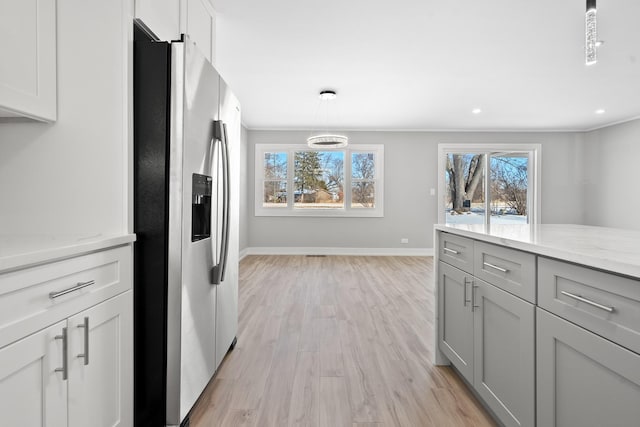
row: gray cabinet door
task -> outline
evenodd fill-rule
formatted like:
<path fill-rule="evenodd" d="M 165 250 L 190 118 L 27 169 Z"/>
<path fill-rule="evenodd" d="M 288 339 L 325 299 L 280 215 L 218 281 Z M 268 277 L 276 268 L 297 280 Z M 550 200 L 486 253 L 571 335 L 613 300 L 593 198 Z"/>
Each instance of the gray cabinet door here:
<path fill-rule="evenodd" d="M 464 272 L 440 261 L 438 271 L 439 335 L 439 348 L 466 379 L 469 383 L 473 383 L 473 314 L 470 307 L 472 276 Z"/>
<path fill-rule="evenodd" d="M 533 305 L 477 278 L 474 281 L 474 388 L 505 426 L 535 426 L 535 310 Z"/>
<path fill-rule="evenodd" d="M 640 422 L 640 355 L 630 351 L 541 309 L 537 309 L 537 418 L 539 426 L 552 427 L 569 426 L 592 427 L 606 426 L 610 427 L 637 426 Z"/>

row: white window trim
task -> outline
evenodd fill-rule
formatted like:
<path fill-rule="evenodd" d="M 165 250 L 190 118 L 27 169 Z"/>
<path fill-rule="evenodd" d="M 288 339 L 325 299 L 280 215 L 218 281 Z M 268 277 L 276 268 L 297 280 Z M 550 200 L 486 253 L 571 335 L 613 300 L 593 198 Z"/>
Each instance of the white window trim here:
<path fill-rule="evenodd" d="M 499 143 L 440 143 L 438 147 L 438 224 L 446 224 L 445 208 L 447 195 L 446 192 L 445 171 L 446 165 L 446 154 L 451 152 L 466 153 L 477 153 L 481 154 L 499 151 L 512 152 L 521 152 L 529 154 L 529 162 L 534 173 L 534 177 L 529 174 L 528 191 L 528 204 L 535 207 L 529 213 L 528 224 L 539 224 L 541 220 L 541 203 L 540 199 L 541 179 L 540 167 L 541 152 L 542 148 L 541 144 L 523 144 L 515 143 L 511 144 Z"/>
<path fill-rule="evenodd" d="M 254 167 L 255 173 L 254 212 L 255 216 L 284 216 L 307 217 L 384 217 L 384 144 L 354 144 L 344 148 L 336 149 L 313 149 L 304 144 L 255 144 L 255 160 Z M 345 153 L 344 164 L 345 184 L 344 207 L 323 209 L 319 208 L 308 209 L 293 209 L 294 198 L 288 198 L 286 207 L 277 207 L 267 208 L 263 207 L 264 153 L 269 152 L 287 152 L 287 194 L 293 194 L 294 151 L 341 151 Z M 360 152 L 375 152 L 375 188 L 376 206 L 372 208 L 351 208 L 351 154 Z"/>

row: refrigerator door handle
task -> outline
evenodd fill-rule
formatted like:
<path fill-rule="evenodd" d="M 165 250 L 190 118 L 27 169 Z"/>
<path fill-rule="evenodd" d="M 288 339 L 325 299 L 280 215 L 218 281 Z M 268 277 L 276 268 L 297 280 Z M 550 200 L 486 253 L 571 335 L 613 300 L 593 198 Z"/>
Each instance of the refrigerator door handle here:
<path fill-rule="evenodd" d="M 212 284 L 217 285 L 221 283 L 224 279 L 229 242 L 229 192 L 230 188 L 229 177 L 229 160 L 226 125 L 221 121 L 214 121 L 214 130 L 215 140 L 220 142 L 219 156 L 221 160 L 222 176 L 222 190 L 223 194 L 222 201 L 222 227 L 220 239 L 216 239 L 216 252 L 218 252 L 218 259 L 214 260 L 214 265 L 212 271 Z M 219 242 L 220 251 L 217 250 Z"/>
<path fill-rule="evenodd" d="M 221 255 L 222 272 L 221 273 L 221 281 L 224 281 L 226 270 L 228 257 L 229 243 L 230 219 L 230 170 L 229 147 L 226 123 L 222 123 L 223 136 L 222 140 L 223 146 L 223 174 L 224 178 L 223 191 L 223 239 L 222 243 L 223 247 Z"/>

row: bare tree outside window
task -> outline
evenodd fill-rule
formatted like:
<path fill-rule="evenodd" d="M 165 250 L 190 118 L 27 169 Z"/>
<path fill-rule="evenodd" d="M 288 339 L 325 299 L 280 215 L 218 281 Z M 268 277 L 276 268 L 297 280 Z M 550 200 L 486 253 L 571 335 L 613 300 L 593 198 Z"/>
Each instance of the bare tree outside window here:
<path fill-rule="evenodd" d="M 294 208 L 302 209 L 317 208 L 344 208 L 343 186 L 344 180 L 344 153 L 340 151 L 296 151 L 294 155 Z"/>
<path fill-rule="evenodd" d="M 287 200 L 286 194 L 287 180 L 287 153 L 279 152 L 268 152 L 264 154 L 264 179 L 263 202 L 263 206 L 281 207 L 286 206 Z"/>
<path fill-rule="evenodd" d="M 492 212 L 497 214 L 509 212 L 518 215 L 527 215 L 528 159 L 521 155 L 507 155 L 495 155 L 491 157 L 491 184 L 492 206 Z"/>
<path fill-rule="evenodd" d="M 372 153 L 353 153 L 351 166 L 352 170 L 352 207 L 356 207 L 371 208 L 375 206 L 375 155 Z"/>
<path fill-rule="evenodd" d="M 384 213 L 384 146 L 380 144 L 363 144 L 341 149 L 327 148 L 320 150 L 301 144 L 255 144 L 255 216 L 365 217 L 382 217 Z"/>
<path fill-rule="evenodd" d="M 483 181 L 485 160 L 486 154 L 451 154 L 447 154 L 446 169 L 449 198 L 449 202 L 452 206 L 452 210 L 459 213 L 465 210 L 469 210 L 470 206 L 466 207 L 464 205 L 465 199 L 473 203 L 476 192 L 480 187 L 480 200 L 476 200 L 480 203 L 484 203 L 484 197 L 482 185 Z"/>
<path fill-rule="evenodd" d="M 515 224 L 528 223 L 529 219 L 529 172 L 529 154 L 525 152 L 493 152 L 488 151 L 477 153 L 446 153 L 444 173 L 447 196 L 445 210 L 446 223 L 480 224 L 485 223 Z"/>

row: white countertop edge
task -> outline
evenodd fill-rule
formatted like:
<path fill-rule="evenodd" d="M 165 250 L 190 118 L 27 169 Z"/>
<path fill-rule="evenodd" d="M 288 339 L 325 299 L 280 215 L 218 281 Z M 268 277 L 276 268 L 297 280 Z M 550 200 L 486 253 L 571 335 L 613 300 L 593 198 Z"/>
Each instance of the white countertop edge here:
<path fill-rule="evenodd" d="M 101 234 L 87 237 L 69 236 L 0 236 L 0 245 L 2 249 L 0 253 L 0 273 L 3 273 L 36 265 L 55 261 L 71 257 L 132 243 L 136 240 L 136 234 L 105 235 Z"/>
<path fill-rule="evenodd" d="M 528 242 L 476 231 L 466 230 L 442 224 L 435 224 L 434 229 L 482 241 L 529 252 L 539 255 L 562 260 L 634 278 L 640 279 L 640 237 L 638 241 L 637 248 L 638 255 L 634 261 L 629 261 L 627 252 L 624 257 L 618 257 L 613 248 L 608 252 L 607 258 L 591 255 L 577 248 L 559 246 L 554 240 L 553 244 L 541 241 Z M 624 230 L 590 226 L 578 226 L 582 229 L 588 229 L 601 231 L 605 237 L 608 231 L 614 231 L 619 232 Z M 566 228 L 577 227 L 572 224 L 565 224 Z M 549 224 L 554 227 L 563 226 L 558 224 Z M 634 231 L 628 231 L 632 235 L 639 234 Z M 601 249 L 606 251 L 606 245 Z M 537 225 L 544 229 L 544 225 Z M 603 241 L 607 240 L 606 236 Z"/>

